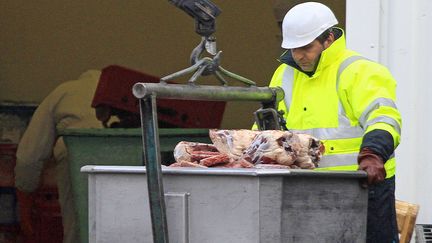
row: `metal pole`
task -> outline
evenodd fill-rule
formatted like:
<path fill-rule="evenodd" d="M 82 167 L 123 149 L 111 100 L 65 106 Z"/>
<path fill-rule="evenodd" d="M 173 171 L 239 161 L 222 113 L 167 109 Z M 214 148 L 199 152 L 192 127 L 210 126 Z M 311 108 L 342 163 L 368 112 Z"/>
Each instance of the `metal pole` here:
<path fill-rule="evenodd" d="M 140 99 L 152 93 L 156 94 L 158 98 L 174 99 L 195 100 L 220 101 L 253 101 L 266 102 L 275 101 L 276 103 L 282 100 L 284 96 L 284 93 L 282 89 L 278 87 L 255 87 L 257 86 L 245 87 L 219 86 L 199 85 L 191 85 L 159 83 L 136 83 L 132 90 L 135 97 Z"/>
<path fill-rule="evenodd" d="M 143 144 L 143 162 L 146 167 L 149 201 L 152 225 L 153 241 L 155 243 L 168 243 L 168 232 L 166 215 L 165 200 L 162 179 L 160 151 L 156 105 L 156 96 L 152 94 L 140 99 L 140 109 Z"/>

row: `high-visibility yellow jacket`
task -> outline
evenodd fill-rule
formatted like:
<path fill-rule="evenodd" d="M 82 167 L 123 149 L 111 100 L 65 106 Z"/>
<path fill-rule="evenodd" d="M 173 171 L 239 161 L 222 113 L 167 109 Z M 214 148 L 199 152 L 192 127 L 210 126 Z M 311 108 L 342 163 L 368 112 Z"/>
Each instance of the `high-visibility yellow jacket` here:
<path fill-rule="evenodd" d="M 400 142 L 401 126 L 401 116 L 395 104 L 396 94 L 395 95 L 396 82 L 388 70 L 384 66 L 361 57 L 357 52 L 346 49 L 345 38 L 341 29 L 336 29 L 339 36 L 331 46 L 322 52 L 317 68 L 314 73 L 304 73 L 292 60 L 292 56 L 288 50 L 281 58 L 282 64 L 277 68 L 271 80 L 270 87 L 278 86 L 284 88 L 285 98 L 278 105 L 278 109 L 285 111 L 284 117 L 289 130 L 310 134 L 322 140 L 325 146 L 325 152 L 319 167 L 332 170 L 357 170 L 357 156 L 363 143 L 372 144 L 377 143 L 378 148 L 386 143 L 388 156 L 378 152 L 386 161 L 385 166 L 387 179 L 395 174 L 395 167 L 394 150 Z M 365 141 L 368 133 L 373 133 L 377 131 L 384 131 L 390 138 L 383 142 L 379 136 L 372 136 L 372 141 Z"/>

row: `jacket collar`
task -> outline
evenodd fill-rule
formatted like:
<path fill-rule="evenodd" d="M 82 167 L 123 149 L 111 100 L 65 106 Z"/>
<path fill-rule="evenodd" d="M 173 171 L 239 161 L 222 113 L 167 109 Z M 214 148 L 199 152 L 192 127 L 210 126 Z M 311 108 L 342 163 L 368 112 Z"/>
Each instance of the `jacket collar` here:
<path fill-rule="evenodd" d="M 346 48 L 345 36 L 343 30 L 335 27 L 334 30 L 336 40 L 332 44 L 332 45 L 322 52 L 320 56 L 318 64 L 315 71 L 310 72 L 306 72 L 301 69 L 295 62 L 292 57 L 291 50 L 286 50 L 280 57 L 279 61 L 288 65 L 304 73 L 310 77 L 316 74 L 317 75 L 324 69 L 329 65 L 333 63 L 333 61 L 341 55 Z"/>

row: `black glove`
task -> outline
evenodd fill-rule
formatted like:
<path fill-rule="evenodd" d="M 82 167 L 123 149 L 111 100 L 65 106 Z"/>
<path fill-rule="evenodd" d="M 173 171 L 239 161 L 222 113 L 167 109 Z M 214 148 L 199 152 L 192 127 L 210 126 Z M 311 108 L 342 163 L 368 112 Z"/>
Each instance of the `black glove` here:
<path fill-rule="evenodd" d="M 365 171 L 367 174 L 367 180 L 361 181 L 361 186 L 365 188 L 369 185 L 371 185 L 384 181 L 384 180 L 386 176 L 386 172 L 384 166 L 384 162 L 382 158 L 378 155 L 377 155 L 371 150 L 367 148 L 363 148 L 360 152 L 358 157 L 359 169 Z"/>

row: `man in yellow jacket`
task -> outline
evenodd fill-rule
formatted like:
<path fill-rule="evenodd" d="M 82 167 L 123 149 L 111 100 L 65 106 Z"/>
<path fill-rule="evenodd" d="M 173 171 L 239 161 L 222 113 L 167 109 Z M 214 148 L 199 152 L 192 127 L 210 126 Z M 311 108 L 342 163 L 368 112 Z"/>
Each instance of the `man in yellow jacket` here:
<path fill-rule="evenodd" d="M 362 186 L 369 187 L 369 196 L 367 222 L 367 242 L 398 242 L 398 238 L 395 207 L 395 164 L 394 151 L 400 142 L 401 126 L 401 116 L 395 104 L 396 97 L 395 93 L 396 83 L 389 71 L 383 66 L 360 56 L 357 52 L 346 49 L 344 33 L 342 29 L 335 27 L 338 22 L 332 11 L 322 3 L 306 2 L 295 6 L 286 13 L 282 25 L 283 38 L 282 47 L 286 50 L 280 59 L 282 63 L 275 72 L 269 86 L 273 87 L 277 86 L 282 87 L 285 93 L 284 99 L 277 108 L 284 111 L 286 126 L 289 130 L 310 134 L 322 140 L 326 150 L 319 167 L 328 170 L 365 170 L 369 176 Z"/>

